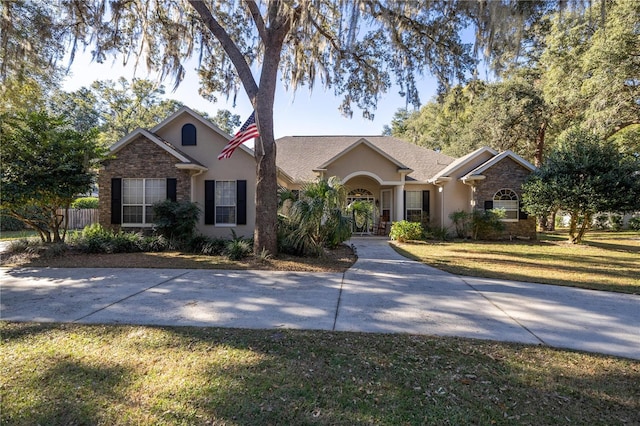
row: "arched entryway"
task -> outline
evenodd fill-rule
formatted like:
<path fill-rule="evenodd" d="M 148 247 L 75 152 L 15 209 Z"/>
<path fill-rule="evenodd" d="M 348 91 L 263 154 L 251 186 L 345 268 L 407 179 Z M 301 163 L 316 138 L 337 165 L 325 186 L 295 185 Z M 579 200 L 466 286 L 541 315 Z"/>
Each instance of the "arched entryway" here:
<path fill-rule="evenodd" d="M 375 224 L 376 212 L 376 199 L 374 195 L 370 190 L 363 188 L 355 188 L 357 189 L 350 190 L 347 196 L 347 207 L 351 214 L 353 222 L 353 233 L 368 234 L 373 233 Z"/>

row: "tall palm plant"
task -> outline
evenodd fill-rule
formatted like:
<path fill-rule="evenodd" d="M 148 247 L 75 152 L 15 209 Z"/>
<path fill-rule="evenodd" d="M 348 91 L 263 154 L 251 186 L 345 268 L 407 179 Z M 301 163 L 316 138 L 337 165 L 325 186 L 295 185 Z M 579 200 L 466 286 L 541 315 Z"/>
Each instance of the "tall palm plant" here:
<path fill-rule="evenodd" d="M 300 193 L 300 197 L 290 207 L 287 214 L 281 218 L 281 223 L 286 234 L 280 236 L 285 243 L 291 246 L 299 253 L 321 255 L 324 246 L 334 247 L 351 237 L 351 219 L 343 214 L 346 203 L 347 190 L 338 177 L 332 177 L 327 180 L 323 179 L 304 185 Z M 281 192 L 281 200 L 289 199 L 284 191 Z"/>

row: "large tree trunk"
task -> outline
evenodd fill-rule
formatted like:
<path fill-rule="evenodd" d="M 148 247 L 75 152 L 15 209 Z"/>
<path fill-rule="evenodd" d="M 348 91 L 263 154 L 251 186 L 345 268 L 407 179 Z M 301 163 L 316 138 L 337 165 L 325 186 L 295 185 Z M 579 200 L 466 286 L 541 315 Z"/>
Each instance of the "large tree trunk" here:
<path fill-rule="evenodd" d="M 534 159 L 534 165 L 539 168 L 542 164 L 544 149 L 546 129 L 547 127 L 547 123 L 545 120 L 540 126 L 537 133 L 535 142 Z"/>
<path fill-rule="evenodd" d="M 277 254 L 277 210 L 278 206 L 277 187 L 276 147 L 274 133 L 273 109 L 280 57 L 285 32 L 279 31 L 273 31 L 266 37 L 264 58 L 257 97 L 254 104 L 256 112 L 260 137 L 257 141 L 255 152 L 257 165 L 256 202 L 256 216 L 254 236 L 254 254 L 260 255 L 264 250 L 273 255 Z"/>
<path fill-rule="evenodd" d="M 569 232 L 569 242 L 573 244 L 580 244 L 585 234 L 590 227 L 592 218 L 590 213 L 584 213 L 582 223 L 578 230 L 578 218 L 580 217 L 579 213 L 572 212 L 571 216 Z"/>
<path fill-rule="evenodd" d="M 253 2 L 247 2 L 246 6 L 251 14 L 264 47 L 263 60 L 259 86 L 256 83 L 253 74 L 241 51 L 229 35 L 213 16 L 205 3 L 197 0 L 187 0 L 202 18 L 205 25 L 218 40 L 234 65 L 245 90 L 255 109 L 257 125 L 260 135 L 256 143 L 255 152 L 257 167 L 256 195 L 255 199 L 256 213 L 254 236 L 254 254 L 260 254 L 265 250 L 272 254 L 277 254 L 277 184 L 276 151 L 273 127 L 273 109 L 281 52 L 285 37 L 291 26 L 291 15 L 279 16 L 281 5 L 279 1 L 267 2 L 267 22 L 262 18 L 260 8 Z"/>
<path fill-rule="evenodd" d="M 277 254 L 277 188 L 276 151 L 273 129 L 273 114 L 272 105 L 266 105 L 258 99 L 256 110 L 261 134 L 256 146 L 257 177 L 255 202 L 256 208 L 256 215 L 254 237 L 254 253 L 259 254 L 264 250 L 272 254 Z"/>

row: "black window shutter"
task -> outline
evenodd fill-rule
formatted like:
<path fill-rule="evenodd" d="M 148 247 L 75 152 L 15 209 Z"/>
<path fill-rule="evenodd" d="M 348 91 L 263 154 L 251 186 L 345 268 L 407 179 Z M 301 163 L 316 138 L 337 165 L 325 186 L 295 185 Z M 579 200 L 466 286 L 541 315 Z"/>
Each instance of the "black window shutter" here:
<path fill-rule="evenodd" d="M 204 214 L 205 224 L 211 225 L 215 224 L 215 180 L 205 180 L 205 199 Z"/>
<path fill-rule="evenodd" d="M 111 178 L 111 224 L 121 224 L 122 198 L 122 178 Z"/>
<path fill-rule="evenodd" d="M 528 219 L 528 213 L 524 212 L 522 208 L 522 204 L 520 201 L 519 206 L 519 220 L 524 220 Z"/>
<path fill-rule="evenodd" d="M 247 221 L 247 180 L 237 180 L 237 194 L 236 207 L 237 211 L 236 224 L 239 225 L 246 225 Z"/>
<path fill-rule="evenodd" d="M 428 190 L 423 190 L 422 193 L 422 211 L 428 215 L 430 214 L 430 191 Z"/>
<path fill-rule="evenodd" d="M 488 200 L 484 201 L 484 210 L 492 210 L 493 208 L 493 200 Z"/>
<path fill-rule="evenodd" d="M 166 181 L 166 198 L 171 201 L 176 202 L 177 200 L 177 179 L 175 178 L 167 178 Z"/>
<path fill-rule="evenodd" d="M 406 220 L 406 191 L 407 190 L 403 191 L 403 202 L 402 219 L 405 220 Z"/>

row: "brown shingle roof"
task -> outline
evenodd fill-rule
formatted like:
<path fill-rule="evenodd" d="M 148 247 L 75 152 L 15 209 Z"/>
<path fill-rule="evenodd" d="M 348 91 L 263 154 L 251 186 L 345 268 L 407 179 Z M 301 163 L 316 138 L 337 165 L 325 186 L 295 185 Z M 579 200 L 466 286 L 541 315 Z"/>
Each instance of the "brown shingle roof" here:
<path fill-rule="evenodd" d="M 278 167 L 297 181 L 312 181 L 316 179 L 316 174 L 312 171 L 362 139 L 366 140 L 401 163 L 414 170 L 407 178 L 409 180 L 426 181 L 455 160 L 448 156 L 423 147 L 418 146 L 390 136 L 359 136 L 289 136 L 281 138 L 276 141 L 277 151 L 276 162 Z"/>

